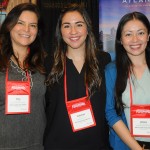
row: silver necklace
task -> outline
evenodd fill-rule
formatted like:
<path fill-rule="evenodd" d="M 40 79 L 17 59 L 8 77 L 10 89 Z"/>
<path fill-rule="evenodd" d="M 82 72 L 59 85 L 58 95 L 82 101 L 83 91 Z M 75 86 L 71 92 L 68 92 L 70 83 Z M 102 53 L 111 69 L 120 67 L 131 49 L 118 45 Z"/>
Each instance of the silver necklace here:
<path fill-rule="evenodd" d="M 22 74 L 22 77 L 23 75 L 22 81 L 27 81 L 28 79 L 26 75 L 26 72 L 23 70 L 10 59 L 10 63 L 11 67 L 15 68 L 17 71 L 17 72 Z M 32 75 L 30 70 L 29 69 L 28 73 L 30 80 L 30 89 L 34 88 L 33 87 Z"/>

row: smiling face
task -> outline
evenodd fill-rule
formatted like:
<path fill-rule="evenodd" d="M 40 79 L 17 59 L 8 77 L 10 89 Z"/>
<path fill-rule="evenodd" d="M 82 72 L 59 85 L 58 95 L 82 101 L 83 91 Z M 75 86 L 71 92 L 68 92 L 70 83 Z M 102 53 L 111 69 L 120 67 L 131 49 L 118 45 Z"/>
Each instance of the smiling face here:
<path fill-rule="evenodd" d="M 68 50 L 72 50 L 76 49 L 81 50 L 85 50 L 85 41 L 87 37 L 88 32 L 87 31 L 87 26 L 83 18 L 79 12 L 77 11 L 70 11 L 72 12 L 68 12 L 63 16 L 62 20 L 61 29 L 62 37 L 64 41 L 67 45 L 68 46 Z"/>
<path fill-rule="evenodd" d="M 135 56 L 137 56 L 144 55 L 145 57 L 145 51 L 149 37 L 147 29 L 143 23 L 140 21 L 135 19 L 133 20 L 132 20 L 126 23 L 123 28 L 121 38 L 121 42 L 127 53 L 127 55 L 131 58 Z"/>
<path fill-rule="evenodd" d="M 38 19 L 35 13 L 30 11 L 23 11 L 20 16 L 16 24 L 10 32 L 11 39 L 12 43 L 13 49 L 17 49 L 19 47 L 28 47 L 35 39 L 37 35 L 38 29 Z"/>

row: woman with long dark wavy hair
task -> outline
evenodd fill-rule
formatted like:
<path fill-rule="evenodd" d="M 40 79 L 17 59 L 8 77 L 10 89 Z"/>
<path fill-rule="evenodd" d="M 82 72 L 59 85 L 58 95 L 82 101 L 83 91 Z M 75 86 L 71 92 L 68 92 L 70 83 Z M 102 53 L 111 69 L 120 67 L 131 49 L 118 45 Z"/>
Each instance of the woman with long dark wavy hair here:
<path fill-rule="evenodd" d="M 47 116 L 47 126 L 45 132 L 44 142 L 44 146 L 45 150 L 53 150 L 57 149 L 70 150 L 105 150 L 109 149 L 108 136 L 108 129 L 106 124 L 105 115 L 105 100 L 106 96 L 105 92 L 104 65 L 110 61 L 110 56 L 103 52 L 99 52 L 92 29 L 91 22 L 88 15 L 83 6 L 73 3 L 75 4 L 68 4 L 61 13 L 57 23 L 56 32 L 56 48 L 54 54 L 54 61 L 50 73 L 46 82 L 48 86 L 47 99 L 47 106 L 46 110 Z"/>
<path fill-rule="evenodd" d="M 146 149 L 150 149 L 150 124 L 148 123 L 150 119 L 149 111 L 150 109 L 150 94 L 149 90 L 150 80 L 150 43 L 149 39 L 150 31 L 150 25 L 149 21 L 145 15 L 139 12 L 134 12 L 126 14 L 122 17 L 120 21 L 117 29 L 116 38 L 116 61 L 110 64 L 106 68 L 106 80 L 107 94 L 106 113 L 106 117 L 108 121 L 110 128 L 110 143 L 112 147 L 116 150 L 124 150 L 131 149 L 140 150 L 143 146 Z"/>
<path fill-rule="evenodd" d="M 16 150 L 43 150 L 43 135 L 46 123 L 45 108 L 45 97 L 46 87 L 44 83 L 45 79 L 45 71 L 44 67 L 43 62 L 45 56 L 42 44 L 41 44 L 39 36 L 40 24 L 40 15 L 37 6 L 31 3 L 23 3 L 16 6 L 9 12 L 0 29 L 0 149 L 3 150 L 7 149 Z"/>

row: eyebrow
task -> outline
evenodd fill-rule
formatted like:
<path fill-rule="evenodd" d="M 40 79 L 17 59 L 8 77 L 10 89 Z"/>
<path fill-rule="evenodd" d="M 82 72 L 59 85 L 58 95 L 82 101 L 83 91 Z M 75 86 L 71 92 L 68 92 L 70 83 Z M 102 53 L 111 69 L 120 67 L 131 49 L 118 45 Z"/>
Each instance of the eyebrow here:
<path fill-rule="evenodd" d="M 148 29 L 143 29 L 145 28 L 137 30 L 137 32 L 143 30 L 141 31 L 146 31 Z M 121 33 L 130 32 L 134 32 L 131 30 L 127 30 Z"/>
<path fill-rule="evenodd" d="M 81 21 L 77 21 L 79 22 L 75 22 L 75 24 L 81 23 L 85 24 L 85 22 Z M 67 24 L 72 24 L 68 22 L 64 22 L 63 24 L 62 22 L 62 25 Z"/>
<path fill-rule="evenodd" d="M 20 21 L 24 23 L 25 23 L 25 21 L 18 19 L 18 21 Z M 32 24 L 37 24 L 35 25 L 39 24 L 36 22 L 37 23 L 33 22 L 29 23 Z"/>

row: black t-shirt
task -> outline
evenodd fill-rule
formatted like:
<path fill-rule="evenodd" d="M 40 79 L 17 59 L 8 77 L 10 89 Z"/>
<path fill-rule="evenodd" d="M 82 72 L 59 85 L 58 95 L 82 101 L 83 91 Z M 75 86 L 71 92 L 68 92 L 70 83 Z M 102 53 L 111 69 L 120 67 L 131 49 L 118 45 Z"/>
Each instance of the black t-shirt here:
<path fill-rule="evenodd" d="M 72 131 L 72 129 L 68 115 L 65 102 L 64 95 L 64 77 L 60 80 L 59 84 L 55 84 L 55 86 L 51 89 L 50 90 L 48 87 L 46 96 L 47 104 L 46 110 L 47 118 L 47 126 L 45 132 L 44 140 L 44 144 L 45 150 L 108 150 L 109 148 L 109 144 L 108 135 L 109 133 L 107 124 L 105 118 L 105 108 L 106 94 L 104 74 L 104 67 L 110 60 L 110 56 L 105 53 L 101 52 L 100 51 L 100 55 L 98 57 L 100 64 L 102 79 L 101 87 L 100 91 L 95 92 L 93 96 L 90 99 L 95 118 L 96 122 L 96 126 L 90 128 L 75 132 Z M 73 60 L 71 60 L 67 58 L 66 60 L 67 76 L 67 86 L 68 90 L 67 91 L 69 100 L 78 98 L 82 97 L 86 95 L 86 91 L 84 83 L 84 66 L 80 73 L 77 71 L 72 61 Z"/>

